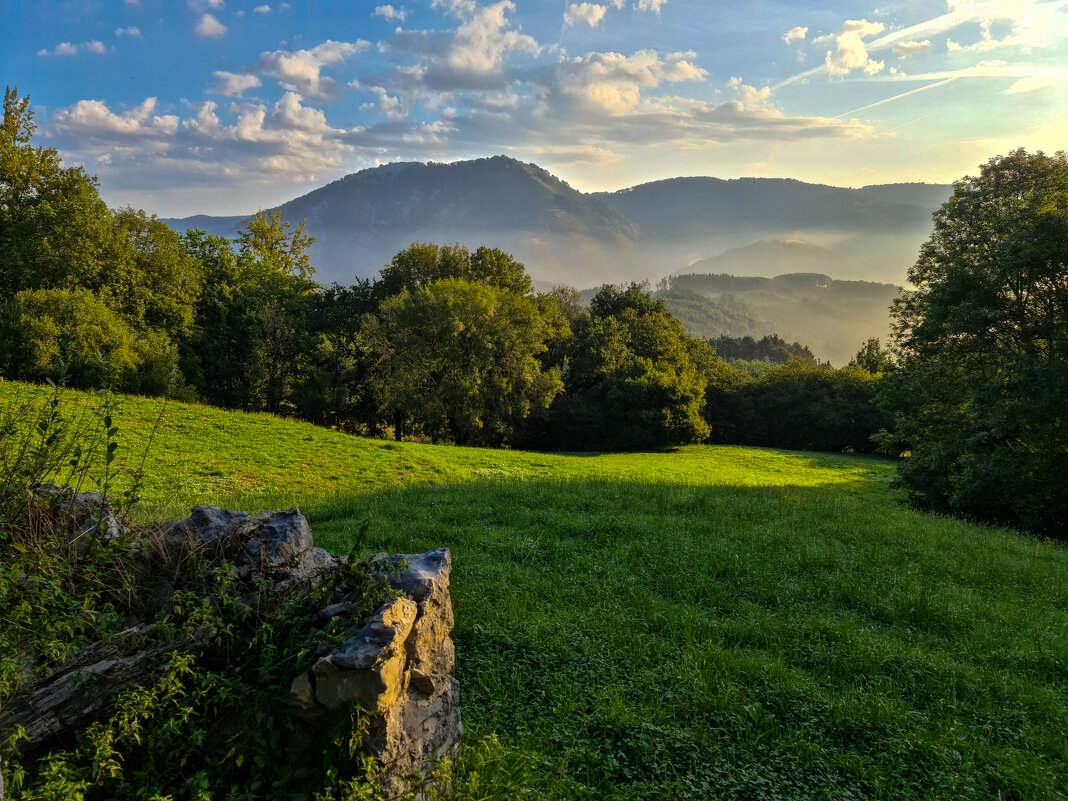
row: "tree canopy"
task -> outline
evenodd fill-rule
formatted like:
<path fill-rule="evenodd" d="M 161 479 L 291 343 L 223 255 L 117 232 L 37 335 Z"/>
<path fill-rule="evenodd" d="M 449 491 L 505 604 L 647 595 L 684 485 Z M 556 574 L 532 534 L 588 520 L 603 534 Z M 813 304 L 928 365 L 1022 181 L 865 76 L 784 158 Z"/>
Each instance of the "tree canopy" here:
<path fill-rule="evenodd" d="M 436 441 L 451 441 L 461 445 L 498 445 L 510 440 L 516 426 L 536 407 L 545 408 L 563 388 L 558 369 L 543 370 L 537 358 L 545 349 L 545 327 L 535 301 L 500 287 L 473 283 L 459 278 L 445 278 L 412 290 L 405 289 L 382 304 L 376 316 L 368 316 L 363 333 L 369 349 L 380 355 L 376 369 L 382 412 L 393 421 L 396 432 L 413 427 Z"/>
<path fill-rule="evenodd" d="M 894 415 L 893 431 L 884 438 L 885 445 L 909 452 L 900 474 L 915 503 L 981 519 L 1009 523 L 1044 532 L 1061 531 L 1068 511 L 1068 435 L 1065 412 L 1068 407 L 1068 159 L 1063 152 L 1052 156 L 1020 150 L 987 162 L 978 175 L 956 182 L 951 199 L 934 216 L 934 230 L 907 278 L 916 289 L 902 293 L 893 310 L 895 344 L 900 367 L 887 384 L 883 400 Z"/>

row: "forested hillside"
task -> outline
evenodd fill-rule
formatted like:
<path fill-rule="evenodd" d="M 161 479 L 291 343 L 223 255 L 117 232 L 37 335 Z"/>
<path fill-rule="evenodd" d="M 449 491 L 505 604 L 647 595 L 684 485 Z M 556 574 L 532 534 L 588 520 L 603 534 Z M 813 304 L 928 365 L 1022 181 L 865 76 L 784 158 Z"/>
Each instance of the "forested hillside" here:
<path fill-rule="evenodd" d="M 856 352 L 855 343 L 876 337 L 884 341 L 889 337 L 889 309 L 899 290 L 898 286 L 873 282 L 837 280 L 819 273 L 790 273 L 771 278 L 725 274 L 706 274 L 697 272 L 698 268 L 715 265 L 715 260 L 692 265 L 692 271 L 674 275 L 662 282 L 657 296 L 663 299 L 670 311 L 682 321 L 690 335 L 705 337 L 779 335 L 804 343 L 817 356 L 837 364 L 845 364 Z"/>

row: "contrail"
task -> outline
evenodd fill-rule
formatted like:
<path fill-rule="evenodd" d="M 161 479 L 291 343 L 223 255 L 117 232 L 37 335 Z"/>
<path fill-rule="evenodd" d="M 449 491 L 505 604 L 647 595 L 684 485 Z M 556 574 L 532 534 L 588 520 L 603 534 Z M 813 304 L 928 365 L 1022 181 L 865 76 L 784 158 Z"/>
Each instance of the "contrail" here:
<path fill-rule="evenodd" d="M 849 111 L 837 115 L 832 119 L 836 119 L 885 104 L 917 93 L 940 87 L 952 82 L 957 79 L 952 77 L 944 80 L 914 89 Z"/>
<path fill-rule="evenodd" d="M 906 126 L 929 118 L 932 115 L 925 115 L 925 116 L 913 119 L 886 130 L 882 132 L 883 134 L 895 131 Z"/>

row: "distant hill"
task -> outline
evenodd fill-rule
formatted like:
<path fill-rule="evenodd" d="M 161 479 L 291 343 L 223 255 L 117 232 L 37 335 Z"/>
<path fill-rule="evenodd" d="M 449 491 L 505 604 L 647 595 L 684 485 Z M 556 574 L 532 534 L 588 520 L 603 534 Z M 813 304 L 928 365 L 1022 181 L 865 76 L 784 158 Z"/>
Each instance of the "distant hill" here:
<path fill-rule="evenodd" d="M 755 242 L 741 247 L 729 249 L 717 256 L 695 262 L 685 269 L 678 271 L 676 275 L 691 273 L 731 274 L 737 276 L 749 276 L 757 274 L 776 274 L 802 272 L 832 273 L 838 275 L 848 272 L 849 260 L 831 250 L 801 239 L 771 239 Z"/>
<path fill-rule="evenodd" d="M 473 247 L 486 244 L 514 253 L 538 280 L 577 286 L 661 276 L 686 269 L 687 264 L 761 241 L 786 243 L 802 239 L 809 246 L 803 268 L 847 277 L 900 281 L 930 229 L 930 215 L 951 192 L 948 186 L 897 184 L 853 190 L 780 179 L 680 178 L 646 184 L 619 192 L 583 194 L 538 166 L 499 156 L 455 163 L 397 163 L 355 173 L 279 206 L 283 218 L 292 222 L 307 219 L 307 231 L 319 239 L 311 254 L 321 280 L 346 282 L 375 275 L 394 253 L 414 241 L 461 242 Z M 199 216 L 165 221 L 180 230 L 195 226 L 217 235 L 233 237 L 244 218 Z M 763 256 L 784 262 L 784 267 L 770 267 L 750 253 L 751 271 L 765 274 L 800 269 L 787 263 L 791 245 L 765 245 Z M 786 248 L 782 257 L 771 254 L 775 247 Z"/>
<path fill-rule="evenodd" d="M 841 366 L 853 357 L 867 338 L 878 337 L 885 342 L 889 331 L 889 307 L 899 291 L 896 285 L 863 281 L 835 280 L 825 274 L 806 272 L 779 275 L 773 278 L 734 275 L 689 273 L 671 278 L 669 289 L 658 293 L 672 313 L 680 319 L 691 335 L 714 338 L 723 335 L 760 337 L 771 333 L 807 345 L 817 357 Z"/>
<path fill-rule="evenodd" d="M 687 264 L 762 240 L 801 240 L 826 250 L 832 263 L 820 270 L 850 278 L 901 281 L 931 230 L 931 215 L 951 195 L 951 186 L 916 183 L 875 186 L 852 189 L 805 183 L 797 180 L 750 178 L 727 180 L 705 177 L 660 180 L 616 192 L 595 194 L 637 224 L 644 248 L 655 249 L 677 262 Z M 745 275 L 774 272 L 778 267 L 754 263 Z"/>

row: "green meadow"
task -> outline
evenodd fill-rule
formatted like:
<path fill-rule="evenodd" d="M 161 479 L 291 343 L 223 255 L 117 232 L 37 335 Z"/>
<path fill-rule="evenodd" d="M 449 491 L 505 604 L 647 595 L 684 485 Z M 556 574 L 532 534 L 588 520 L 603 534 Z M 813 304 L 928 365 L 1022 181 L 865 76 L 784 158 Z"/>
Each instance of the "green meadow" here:
<path fill-rule="evenodd" d="M 466 743 L 454 785 L 457 798 L 780 799 L 1052 799 L 1068 797 L 1068 547 L 1007 531 L 916 513 L 892 487 L 894 463 L 875 458 L 696 445 L 668 452 L 543 454 L 366 440 L 274 417 L 168 402 L 125 397 L 116 416 L 122 461 L 136 467 L 146 447 L 143 517 L 178 517 L 196 502 L 252 509 L 301 505 L 321 546 L 345 553 L 369 517 L 371 551 L 412 552 L 443 546 L 452 549 L 456 647 Z M 0 383 L 0 403 L 8 404 L 43 390 Z M 67 397 L 75 406 L 87 397 L 73 392 Z"/>

